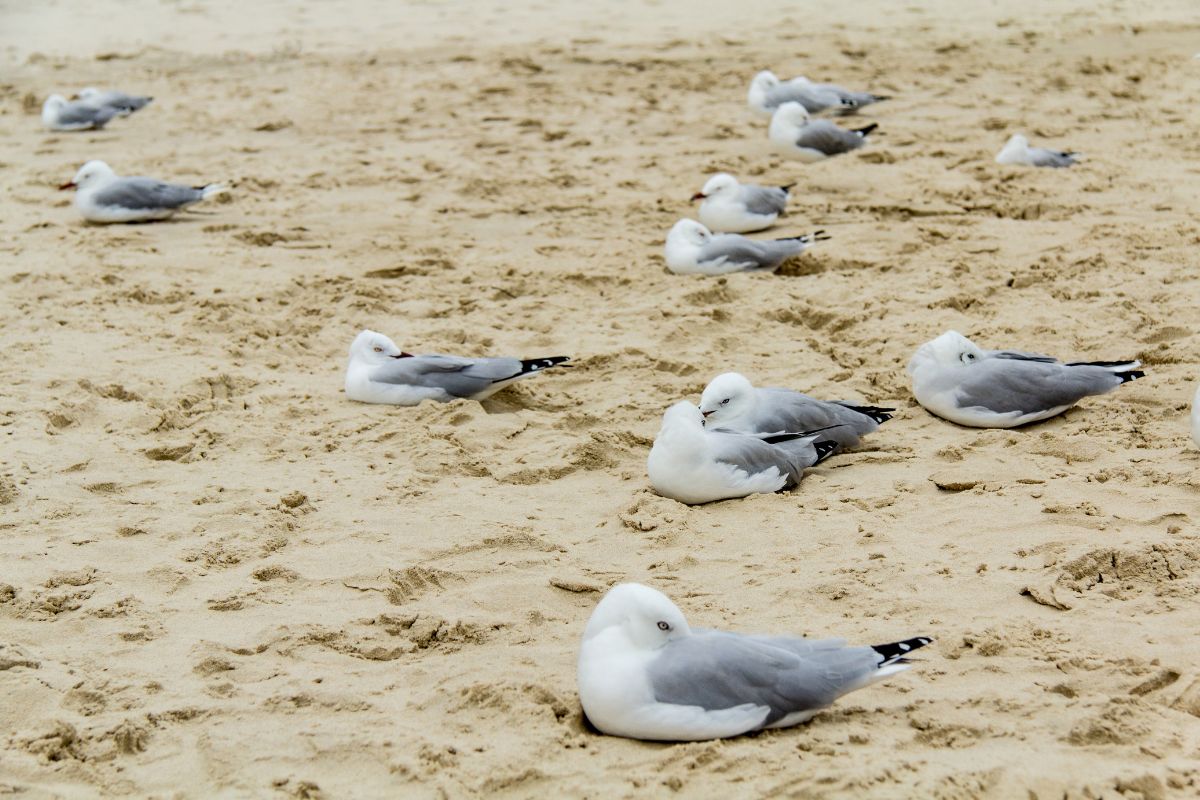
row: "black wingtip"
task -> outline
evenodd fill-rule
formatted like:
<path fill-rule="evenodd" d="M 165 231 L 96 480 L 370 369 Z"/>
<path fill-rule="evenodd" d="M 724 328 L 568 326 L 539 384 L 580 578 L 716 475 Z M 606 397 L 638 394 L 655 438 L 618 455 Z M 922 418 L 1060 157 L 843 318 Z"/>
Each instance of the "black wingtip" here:
<path fill-rule="evenodd" d="M 838 450 L 840 446 L 838 442 L 827 440 L 823 440 L 812 443 L 817 454 L 817 458 L 813 465 L 818 464 L 830 457 Z"/>
<path fill-rule="evenodd" d="M 877 423 L 881 424 L 893 418 L 892 412 L 896 412 L 896 408 L 851 405 L 846 403 L 842 403 L 843 406 L 858 413 L 867 416 Z"/>
<path fill-rule="evenodd" d="M 554 356 L 535 359 L 521 360 L 521 370 L 519 375 L 523 375 L 547 369 L 564 363 L 570 360 L 570 357 L 562 356 Z"/>
<path fill-rule="evenodd" d="M 914 638 L 886 644 L 871 646 L 882 658 L 879 667 L 883 667 L 892 664 L 905 663 L 905 657 L 914 650 L 918 649 L 932 643 L 933 639 L 929 637 L 914 637 Z"/>
<path fill-rule="evenodd" d="M 1128 382 L 1144 377 L 1145 375 L 1144 371 L 1138 370 L 1114 373 L 1120 379 L 1122 384 Z"/>
<path fill-rule="evenodd" d="M 872 123 L 862 128 L 852 129 L 852 131 L 859 134 L 860 136 L 865 137 L 878 128 L 878 123 Z"/>
<path fill-rule="evenodd" d="M 791 191 L 789 190 L 798 184 L 795 182 L 777 187 L 783 191 L 783 192 L 788 193 Z"/>

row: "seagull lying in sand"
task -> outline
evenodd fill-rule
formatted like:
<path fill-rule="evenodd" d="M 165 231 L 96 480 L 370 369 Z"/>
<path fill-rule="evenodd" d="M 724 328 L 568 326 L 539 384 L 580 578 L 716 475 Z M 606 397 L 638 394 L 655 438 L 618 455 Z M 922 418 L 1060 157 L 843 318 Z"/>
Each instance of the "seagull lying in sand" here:
<path fill-rule="evenodd" d="M 779 106 L 787 102 L 797 102 L 804 106 L 809 113 L 816 114 L 828 110 L 844 115 L 856 113 L 861 107 L 888 99 L 887 96 L 847 90 L 837 85 L 814 83 L 801 75 L 784 83 L 768 69 L 758 73 L 752 81 L 747 98 L 749 107 L 760 115 L 770 117 Z"/>
<path fill-rule="evenodd" d="M 221 185 L 213 184 L 197 187 L 169 183 L 146 177 L 120 177 L 103 161 L 92 160 L 82 166 L 72 181 L 60 185 L 61 190 L 76 188 L 74 204 L 86 221 L 97 223 L 122 223 L 161 220 L 170 217 L 179 211 L 225 190 Z"/>
<path fill-rule="evenodd" d="M 1019 133 L 1012 136 L 995 158 L 997 164 L 1060 168 L 1077 164 L 1080 154 L 1076 152 L 1059 151 L 1038 147 L 1030 147 L 1027 138 Z"/>
<path fill-rule="evenodd" d="M 822 431 L 792 432 L 779 435 L 754 435 L 706 427 L 700 409 L 686 401 L 680 401 L 667 410 L 647 461 L 649 478 L 654 489 L 663 496 L 691 505 L 744 496 L 755 493 L 773 493 L 799 483 L 805 468 L 815 465 L 834 453 L 839 446 Z"/>
<path fill-rule="evenodd" d="M 86 87 L 77 93 L 78 100 L 97 108 L 110 107 L 116 109 L 117 115 L 122 116 L 128 116 L 142 108 L 152 101 L 154 97 L 130 95 L 123 92 L 110 90 L 101 90 L 94 87 Z"/>
<path fill-rule="evenodd" d="M 879 126 L 875 123 L 856 129 L 844 129 L 829 120 L 813 120 L 802 104 L 794 102 L 788 102 L 779 106 L 772 118 L 769 129 L 769 138 L 779 154 L 808 164 L 861 148 L 867 141 L 866 137 Z"/>
<path fill-rule="evenodd" d="M 793 726 L 810 719 L 840 697 L 910 668 L 907 655 L 933 641 L 922 636 L 875 646 L 846 646 L 844 639 L 811 640 L 800 637 L 753 635 L 690 627 L 681 610 L 664 594 L 644 585 L 631 583 L 615 585 L 601 600 L 588 621 L 580 649 L 576 681 L 585 717 L 602 733 L 636 739 L 662 741 L 697 741 L 736 736 L 761 729 Z"/>
<path fill-rule="evenodd" d="M 876 431 L 880 424 L 890 419 L 894 409 L 857 405 L 844 401 L 821 401 L 792 390 L 781 388 L 755 388 L 747 378 L 737 373 L 725 373 L 713 379 L 704 390 L 699 405 L 706 426 L 752 434 L 770 434 L 788 431 L 826 429 L 822 435 L 844 447 L 857 446 L 860 436 Z"/>
<path fill-rule="evenodd" d="M 1051 357 L 1020 352 L 984 350 L 957 332 L 949 331 L 919 348 L 907 366 L 917 401 L 931 413 L 961 425 L 973 427 L 1011 428 L 1058 415 L 1085 397 L 1107 393 L 1124 383 L 1144 376 L 1138 360 L 1062 363 Z"/>
<path fill-rule="evenodd" d="M 385 335 L 364 329 L 350 346 L 348 366 L 345 379 L 345 392 L 350 399 L 361 402 L 413 406 L 425 400 L 448 402 L 457 398 L 483 400 L 515 381 L 568 361 L 569 357 L 559 356 L 527 360 L 512 358 L 466 358 L 437 354 L 414 355 L 402 351 Z"/>
<path fill-rule="evenodd" d="M 812 234 L 771 240 L 753 240 L 737 234 L 715 234 L 702 224 L 691 219 L 680 219 L 668 234 L 665 246 L 665 257 L 668 268 L 676 274 L 695 274 L 720 275 L 742 271 L 773 271 L 789 258 L 801 254 L 817 241 L 823 241 L 829 238 L 822 230 Z"/>
<path fill-rule="evenodd" d="M 726 173 L 718 173 L 707 181 L 701 191 L 692 197 L 692 201 L 703 200 L 698 213 L 700 221 L 712 231 L 720 233 L 743 233 L 763 230 L 770 227 L 786 208 L 792 184 L 776 187 L 765 187 L 752 184 L 740 184 L 735 177 Z"/>
<path fill-rule="evenodd" d="M 101 129 L 115 116 L 119 116 L 119 110 L 112 107 L 96 106 L 85 101 L 69 101 L 61 95 L 53 94 L 45 101 L 42 111 L 42 122 L 45 128 L 54 131 L 73 131 L 93 129 Z"/>

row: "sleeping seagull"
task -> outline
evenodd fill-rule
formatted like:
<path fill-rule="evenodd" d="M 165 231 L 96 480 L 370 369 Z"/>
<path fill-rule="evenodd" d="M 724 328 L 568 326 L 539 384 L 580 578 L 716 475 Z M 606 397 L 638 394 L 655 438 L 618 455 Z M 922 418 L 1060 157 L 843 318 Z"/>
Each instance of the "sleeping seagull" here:
<path fill-rule="evenodd" d="M 569 357 L 559 356 L 527 360 L 512 358 L 466 358 L 437 354 L 410 354 L 401 350 L 385 335 L 364 329 L 350 346 L 348 366 L 345 379 L 345 392 L 350 399 L 361 402 L 414 406 L 425 400 L 448 402 L 457 398 L 483 400 L 517 380 L 568 361 Z"/>
<path fill-rule="evenodd" d="M 584 632 L 577 669 L 578 690 L 586 719 L 602 733 L 636 739 L 660 741 L 697 741 L 736 736 L 761 729 L 793 726 L 808 720 L 842 696 L 910 668 L 907 655 L 933 641 L 925 636 L 874 646 L 847 646 L 842 639 L 811 640 L 800 637 L 752 635 L 690 627 L 681 610 L 661 592 L 638 583 L 614 585 L 593 611 Z"/>
<path fill-rule="evenodd" d="M 755 435 L 706 427 L 700 409 L 686 401 L 680 401 L 667 410 L 647 461 L 649 479 L 654 489 L 663 496 L 691 505 L 744 496 L 755 493 L 773 493 L 797 484 L 806 468 L 821 462 L 837 450 L 838 444 L 817 431 L 771 435 Z"/>
<path fill-rule="evenodd" d="M 802 75 L 784 83 L 768 69 L 758 73 L 752 81 L 747 98 L 748 106 L 758 114 L 770 117 L 779 106 L 787 102 L 799 102 L 812 114 L 830 111 L 842 115 L 852 114 L 867 105 L 889 99 L 886 95 L 876 95 L 866 92 L 854 92 L 833 84 L 814 83 Z"/>
<path fill-rule="evenodd" d="M 1049 418 L 1061 413 L 1085 397 L 1107 393 L 1124 383 L 1144 376 L 1138 360 L 1062 363 L 1051 357 L 1020 352 L 984 350 L 957 332 L 950 331 L 921 346 L 907 365 L 917 401 L 931 413 L 961 425 L 973 427 L 1010 428 Z"/>
<path fill-rule="evenodd" d="M 875 431 L 881 423 L 891 419 L 892 408 L 856 405 L 845 401 L 821 401 L 792 390 L 781 388 L 755 388 L 747 378 L 737 373 L 725 373 L 713 379 L 703 391 L 699 407 L 706 426 L 752 434 L 768 434 L 799 430 L 827 429 L 824 436 L 844 447 L 858 446 L 860 436 Z"/>
<path fill-rule="evenodd" d="M 702 200 L 698 215 L 701 222 L 713 232 L 724 233 L 742 233 L 763 230 L 770 227 L 786 208 L 791 187 L 796 184 L 774 187 L 765 187 L 752 184 L 740 184 L 735 177 L 726 173 L 718 173 L 707 181 L 701 191 L 692 197 L 692 201 Z"/>
<path fill-rule="evenodd" d="M 103 91 L 94 87 L 87 87 L 76 93 L 79 100 L 96 108 L 109 107 L 116 109 L 118 116 L 127 116 L 142 108 L 152 101 L 154 97 L 130 95 L 119 91 Z"/>
<path fill-rule="evenodd" d="M 150 221 L 166 219 L 181 210 L 225 190 L 221 185 L 213 184 L 197 187 L 169 183 L 146 177 L 119 177 L 104 161 L 92 160 L 83 165 L 72 181 L 62 184 L 60 190 L 76 189 L 74 204 L 86 221 L 97 223 L 121 223 Z"/>
<path fill-rule="evenodd" d="M 804 106 L 796 102 L 788 102 L 779 106 L 772 118 L 769 129 L 769 138 L 778 152 L 787 157 L 807 163 L 815 162 L 860 148 L 867 142 L 866 137 L 879 126 L 875 123 L 856 129 L 844 129 L 829 120 L 813 120 Z"/>
<path fill-rule="evenodd" d="M 98 107 L 84 101 L 71 102 L 61 95 L 53 94 L 45 101 L 42 111 L 42 122 L 45 128 L 54 131 L 73 131 L 93 129 L 101 129 L 115 116 L 119 115 L 118 109 L 110 107 Z"/>
<path fill-rule="evenodd" d="M 803 252 L 814 243 L 830 238 L 821 230 L 809 235 L 769 240 L 753 240 L 737 234 L 714 234 L 701 223 L 688 219 L 681 219 L 673 226 L 666 239 L 665 258 L 668 267 L 673 273 L 719 275 L 742 271 L 775 270 L 786 260 Z"/>
<path fill-rule="evenodd" d="M 1077 164 L 1080 154 L 1076 152 L 1059 151 L 1038 147 L 1030 147 L 1027 138 L 1019 133 L 1012 136 L 995 158 L 997 164 L 1060 168 Z"/>

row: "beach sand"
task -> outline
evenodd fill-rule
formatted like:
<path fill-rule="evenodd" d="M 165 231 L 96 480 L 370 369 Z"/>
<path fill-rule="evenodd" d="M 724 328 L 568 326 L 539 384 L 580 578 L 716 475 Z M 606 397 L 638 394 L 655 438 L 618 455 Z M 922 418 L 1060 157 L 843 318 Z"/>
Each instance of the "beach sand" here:
<path fill-rule="evenodd" d="M 858 4 L 428 3 L 262 4 L 252 16 L 236 3 L 0 3 L 0 326 L 0 792 L 22 797 L 425 797 L 1166 798 L 1200 793 L 1200 458 L 1186 429 L 1198 358 L 1200 26 L 1187 2 Z M 883 642 L 923 634 L 937 638 L 910 672 L 848 697 L 804 726 L 721 742 L 662 746 L 599 736 L 584 727 L 574 684 L 578 638 L 602 590 L 629 579 L 665 590 L 696 625 Z M 688 508 L 650 491 L 644 462 L 664 409 L 730 368 L 766 384 L 900 408 L 857 452 L 830 458 L 791 492 Z M 1015 431 L 963 429 L 930 416 L 914 403 L 903 366 L 917 345 L 952 327 L 988 346 L 1046 351 L 1069 359 L 1141 358 L 1148 376 L 1041 425 Z M 664 271 L 661 243 L 707 175 L 721 169 L 758 182 L 797 183 L 790 213 L 768 236 L 827 230 L 833 238 L 777 275 L 675 276 Z M 397 408 L 349 403 L 341 390 L 347 345 L 367 326 L 413 351 L 576 358 L 485 401 Z M 744 101 L 750 76 L 763 67 L 894 95 L 860 117 L 881 126 L 862 152 L 807 166 L 777 159 Z M 229 196 L 164 224 L 86 227 L 56 187 L 93 157 L 123 173 L 231 185 Z M 45 95 L 91 84 L 153 94 L 152 106 L 97 133 L 48 134 L 37 117 Z M 991 159 L 1013 131 L 1087 156 L 1072 170 L 1005 169 Z"/>

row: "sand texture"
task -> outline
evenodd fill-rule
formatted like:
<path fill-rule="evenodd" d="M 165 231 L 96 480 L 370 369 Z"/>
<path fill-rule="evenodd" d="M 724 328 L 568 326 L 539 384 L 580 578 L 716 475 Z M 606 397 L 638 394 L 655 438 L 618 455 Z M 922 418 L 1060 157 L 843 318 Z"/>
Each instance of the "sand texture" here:
<path fill-rule="evenodd" d="M 1200 346 L 1199 26 L 1191 3 L 853 4 L 739 3 L 702 6 L 564 3 L 535 19 L 535 4 L 431 3 L 264 4 L 252 20 L 233 3 L 74 3 L 28 4 L 0 1 L 0 327 L 0 793 L 23 797 L 423 797 L 1168 798 L 1200 795 L 1200 457 L 1186 429 Z M 714 743 L 657 746 L 586 731 L 574 689 L 577 642 L 600 591 L 628 579 L 665 590 L 697 625 L 877 641 L 934 635 L 915 670 L 851 696 L 802 727 Z M 654 495 L 644 462 L 664 409 L 730 368 L 768 384 L 900 408 L 858 451 L 825 461 L 792 492 L 690 508 Z M 1036 349 L 1075 359 L 1141 358 L 1148 376 L 1038 426 L 1016 431 L 963 429 L 930 416 L 913 401 L 903 367 L 915 347 L 951 327 L 987 346 Z M 790 213 L 768 236 L 827 229 L 833 239 L 776 274 L 682 277 L 664 271 L 661 243 L 707 175 L 721 169 L 758 182 L 797 183 Z M 485 401 L 400 408 L 349 403 L 340 388 L 348 343 L 369 326 L 411 351 L 576 358 Z M 744 101 L 749 77 L 764 66 L 895 95 L 860 118 L 881 125 L 864 151 L 811 166 L 779 161 Z M 230 195 L 169 223 L 87 227 L 55 187 L 93 157 L 123 173 L 231 185 Z M 97 133 L 47 134 L 37 118 L 43 97 L 92 84 L 154 94 L 152 106 Z M 1087 155 L 1070 171 L 998 167 L 991 158 L 1012 132 Z"/>

